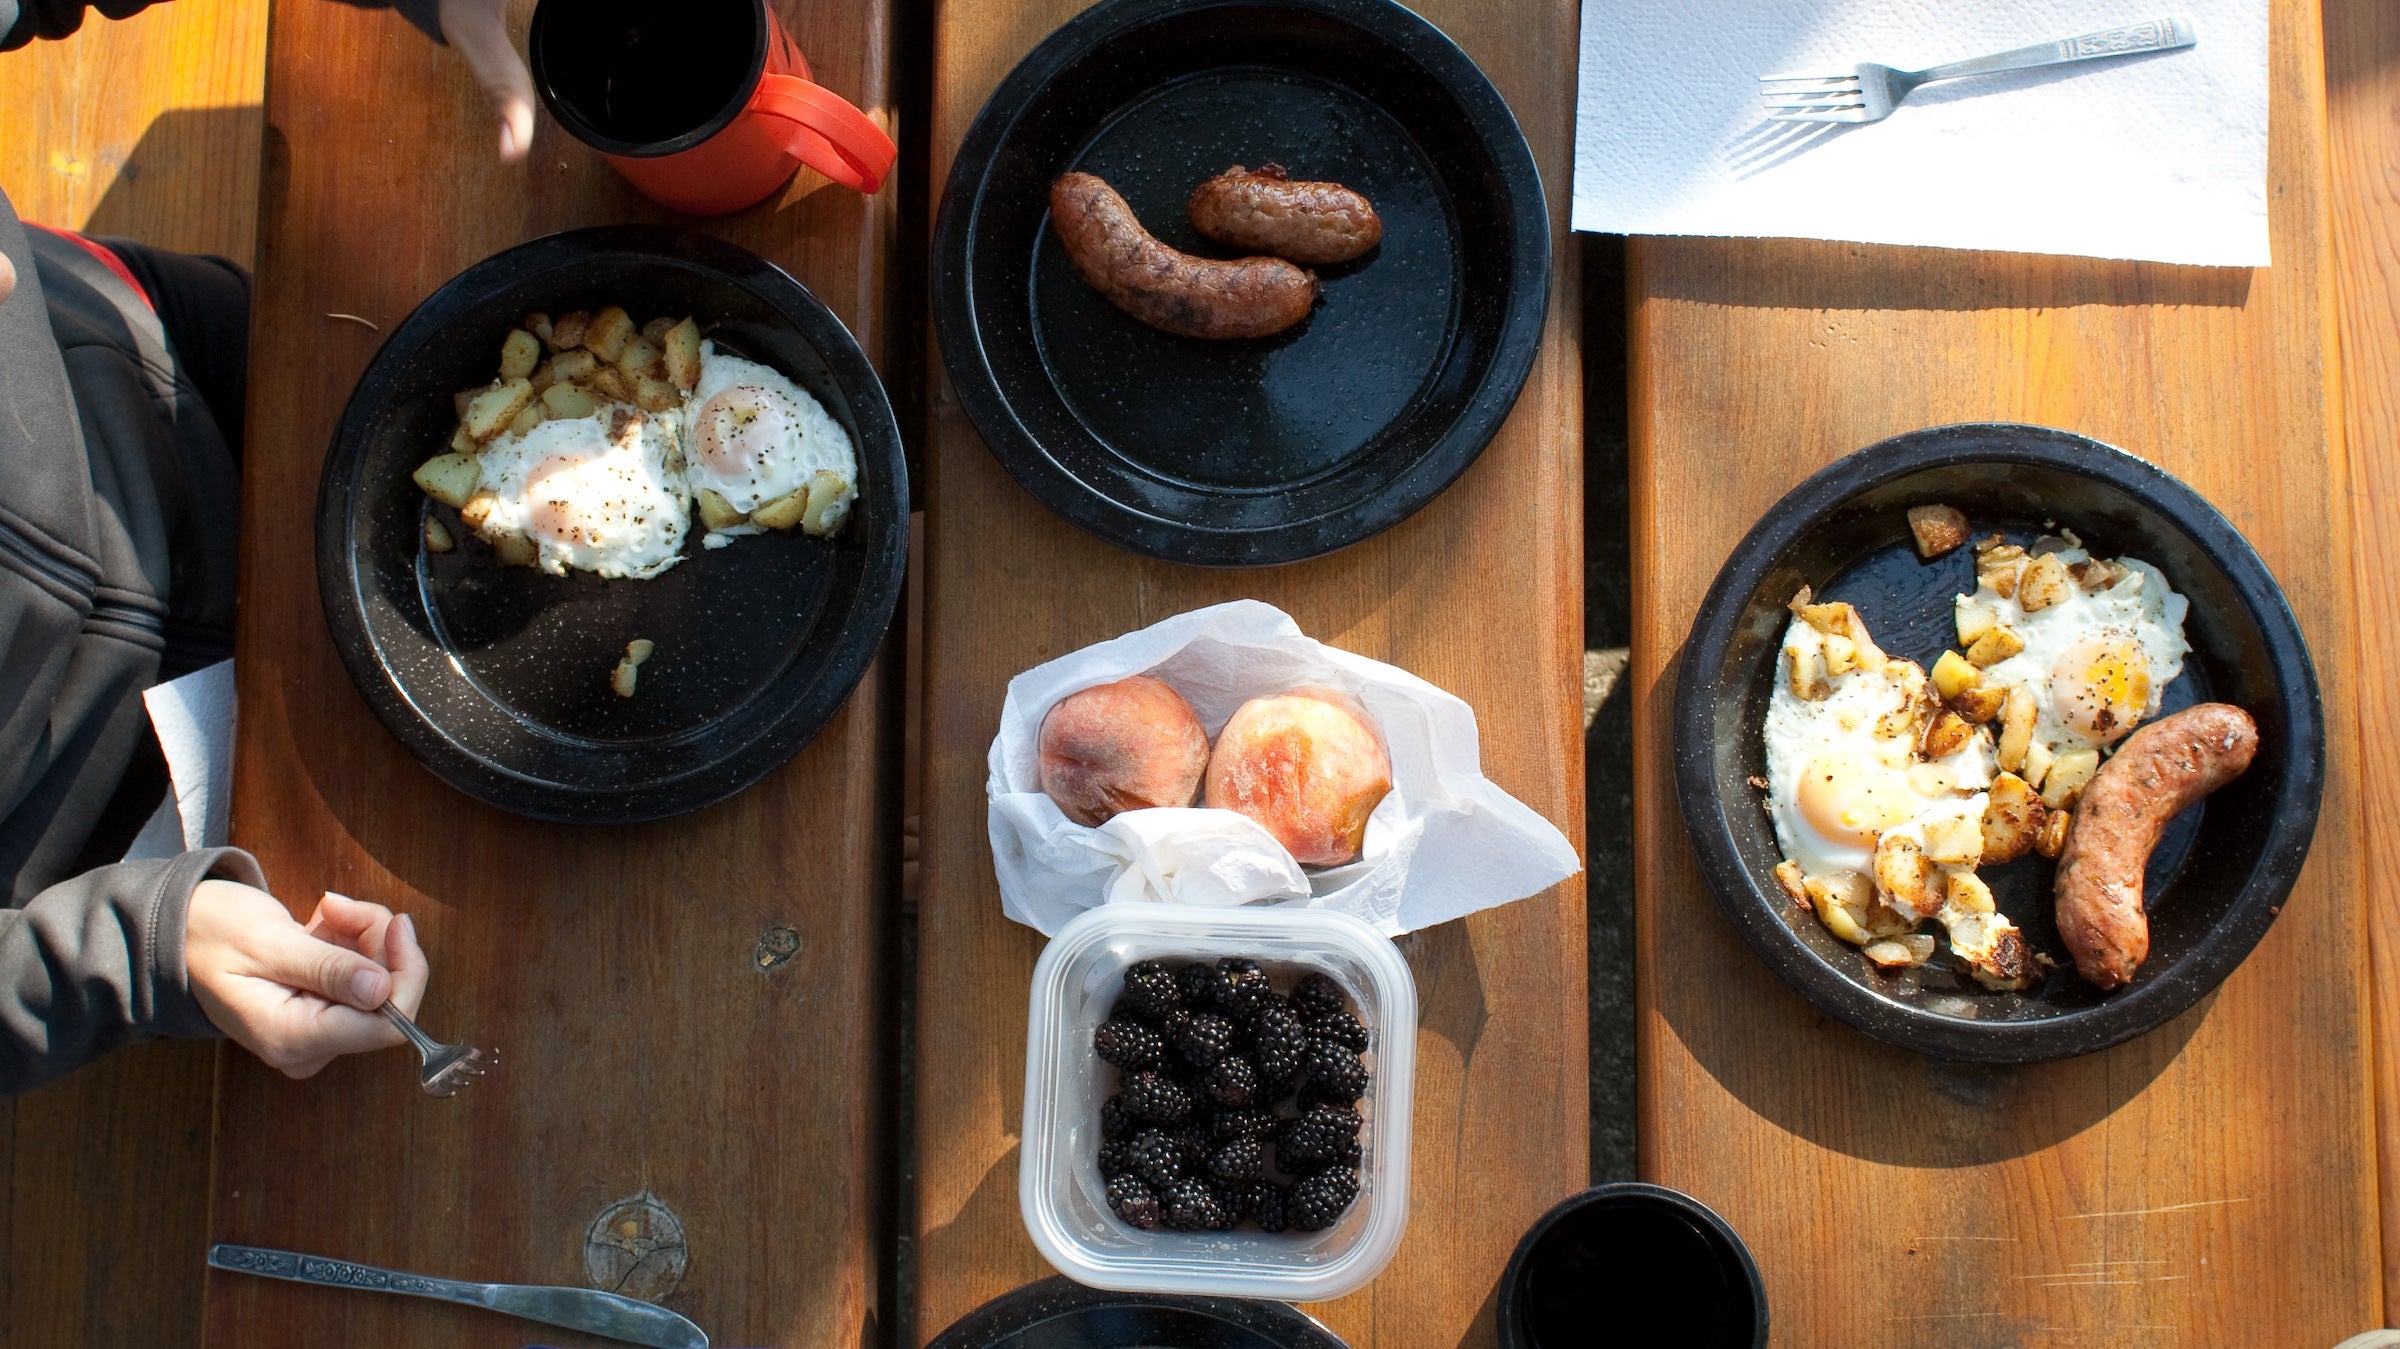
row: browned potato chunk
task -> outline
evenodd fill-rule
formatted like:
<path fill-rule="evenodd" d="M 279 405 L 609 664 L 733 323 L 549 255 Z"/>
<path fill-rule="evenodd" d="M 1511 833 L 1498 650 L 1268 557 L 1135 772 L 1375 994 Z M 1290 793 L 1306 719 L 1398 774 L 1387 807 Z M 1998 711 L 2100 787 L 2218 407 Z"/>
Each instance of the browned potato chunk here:
<path fill-rule="evenodd" d="M 617 367 L 610 366 L 601 368 L 588 381 L 589 387 L 607 401 L 619 403 L 633 403 L 635 397 L 632 384 Z"/>
<path fill-rule="evenodd" d="M 513 566 L 533 566 L 538 558 L 538 550 L 532 541 L 520 535 L 511 533 L 492 536 L 491 540 L 497 557 L 502 565 Z"/>
<path fill-rule="evenodd" d="M 481 445 L 474 438 L 463 422 L 456 429 L 449 445 L 450 452 L 471 455 L 479 452 Z"/>
<path fill-rule="evenodd" d="M 2068 571 L 2080 588 L 2088 592 L 2097 592 L 2109 589 L 2129 574 L 2129 569 L 2104 559 L 2093 558 L 2069 566 Z"/>
<path fill-rule="evenodd" d="M 614 363 L 629 343 L 638 337 L 638 331 L 630 317 L 621 307 L 611 305 L 594 316 L 584 336 L 583 345 L 605 362 Z"/>
<path fill-rule="evenodd" d="M 540 400 L 536 399 L 528 402 L 512 421 L 508 433 L 513 436 L 521 436 L 540 424 L 544 419 L 544 408 Z"/>
<path fill-rule="evenodd" d="M 802 532 L 819 537 L 828 537 L 837 532 L 847 517 L 852 497 L 852 486 L 844 476 L 831 470 L 820 470 L 812 475 L 809 486 L 807 511 L 802 520 Z"/>
<path fill-rule="evenodd" d="M 542 345 L 538 337 L 522 329 L 513 329 L 504 340 L 500 362 L 500 374 L 504 381 L 529 377 L 541 360 Z"/>
<path fill-rule="evenodd" d="M 1880 968 L 1889 970 L 1914 967 L 1923 964 L 1932 954 L 1936 946 L 1935 939 L 1931 934 L 1913 934 L 1878 940 L 1864 947 L 1862 954 Z"/>
<path fill-rule="evenodd" d="M 1779 863 L 1773 870 L 1773 877 L 1788 898 L 1796 904 L 1806 907 L 1810 904 L 1804 885 L 1801 870 L 1798 864 L 1787 859 Z"/>
<path fill-rule="evenodd" d="M 583 346 L 593 317 L 584 311 L 574 311 L 554 320 L 551 344 L 555 350 L 562 352 Z"/>
<path fill-rule="evenodd" d="M 1958 641 L 1961 647 L 1970 647 L 1978 639 L 1998 625 L 1997 615 L 1990 607 L 1962 599 L 1956 603 L 1954 618 Z"/>
<path fill-rule="evenodd" d="M 587 391 L 573 384 L 556 383 L 543 391 L 540 400 L 551 418 L 570 419 L 589 417 L 597 411 L 599 404 Z"/>
<path fill-rule="evenodd" d="M 1931 674 L 1936 693 L 1945 703 L 1954 700 L 1962 693 L 1973 688 L 1981 682 L 1981 672 L 1956 651 L 1944 651 L 1937 660 Z"/>
<path fill-rule="evenodd" d="M 454 395 L 454 412 L 457 417 L 464 421 L 468 410 L 477 398 L 490 391 L 495 385 L 486 385 L 458 391 Z"/>
<path fill-rule="evenodd" d="M 1939 870 L 1915 841 L 1903 836 L 1885 836 L 1878 841 L 1873 857 L 1874 876 L 1880 897 L 1897 909 L 1928 917 L 1942 907 Z"/>
<path fill-rule="evenodd" d="M 1922 754 L 1928 761 L 1946 758 L 1965 748 L 1975 736 L 1975 728 L 1954 712 L 1946 709 L 1934 715 L 1927 725 L 1922 743 Z"/>
<path fill-rule="evenodd" d="M 2054 860 L 2062 854 L 2074 816 L 2069 810 L 2048 811 L 2035 844 L 2036 851 L 2044 858 Z"/>
<path fill-rule="evenodd" d="M 653 374 L 663 374 L 663 370 L 653 370 L 660 362 L 661 351 L 659 345 L 646 338 L 638 336 L 626 344 L 614 363 L 630 377 Z"/>
<path fill-rule="evenodd" d="M 1925 825 L 1925 856 L 1943 867 L 1972 868 L 1979 864 L 1982 852 L 1982 832 L 1980 818 L 1970 815 L 1955 815 L 1936 818 Z"/>
<path fill-rule="evenodd" d="M 2023 767 L 2036 721 L 2037 705 L 2031 693 L 2022 686 L 2010 686 L 2002 704 L 1996 756 L 1998 768 L 2014 773 Z"/>
<path fill-rule="evenodd" d="M 655 652 L 655 643 L 645 638 L 637 638 L 628 643 L 624 659 L 637 667 L 643 664 Z"/>
<path fill-rule="evenodd" d="M 2055 553 L 2045 553 L 2033 559 L 2018 582 L 2017 599 L 2022 608 L 2029 613 L 2043 610 L 2067 599 L 2072 594 L 2072 583 L 2063 563 Z"/>
<path fill-rule="evenodd" d="M 491 511 L 495 508 L 498 499 L 496 493 L 489 491 L 477 491 L 460 508 L 462 521 L 472 530 L 489 537 L 486 531 Z"/>
<path fill-rule="evenodd" d="M 479 395 L 470 405 L 465 416 L 465 424 L 470 434 L 480 441 L 489 441 L 503 431 L 534 397 L 528 380 L 520 378 L 510 380 Z"/>
<path fill-rule="evenodd" d="M 412 474 L 412 479 L 428 497 L 459 508 L 475 493 L 480 479 L 481 467 L 479 460 L 472 455 L 451 453 L 437 456 L 424 462 Z"/>
<path fill-rule="evenodd" d="M 425 547 L 433 553 L 449 553 L 455 546 L 455 539 L 438 515 L 428 514 L 425 520 Z"/>
<path fill-rule="evenodd" d="M 700 374 L 701 340 L 696 323 L 688 316 L 668 330 L 660 342 L 669 380 L 688 393 L 696 386 Z"/>
<path fill-rule="evenodd" d="M 2002 772 L 1996 779 L 1989 790 L 1983 822 L 1982 864 L 1996 865 L 2013 860 L 2031 849 L 2040 831 L 2044 809 L 2030 785 L 2012 773 Z"/>
<path fill-rule="evenodd" d="M 654 345 L 662 344 L 664 334 L 675 326 L 676 320 L 666 316 L 659 316 L 642 325 L 640 331 L 642 337 L 648 340 Z"/>
<path fill-rule="evenodd" d="M 1967 520 L 1963 513 L 1950 506 L 1937 504 L 1909 508 L 1907 519 L 1921 557 L 1929 559 L 1945 555 L 1966 543 L 1968 536 Z"/>
<path fill-rule="evenodd" d="M 1803 883 L 1805 893 L 1822 922 L 1837 938 L 1859 945 L 1865 945 L 1874 935 L 1866 927 L 1868 906 L 1874 899 L 1873 887 L 1866 877 L 1851 871 L 1840 871 L 1824 875 L 1807 877 Z"/>
<path fill-rule="evenodd" d="M 2066 810 L 2072 807 L 2080 793 L 2096 773 L 2099 765 L 2099 755 L 2096 749 L 2086 747 L 2067 750 L 2057 755 L 2046 778 L 2042 793 L 2044 804 L 2054 810 Z"/>
<path fill-rule="evenodd" d="M 611 688 L 620 698 L 631 698 L 636 691 L 638 676 L 638 666 L 628 658 L 620 661 L 611 673 Z"/>
<path fill-rule="evenodd" d="M 1832 688 L 1822 655 L 1816 650 L 1793 645 L 1784 648 L 1788 663 L 1787 680 L 1794 695 L 1805 701 L 1818 701 L 1830 696 Z"/>
<path fill-rule="evenodd" d="M 1975 640 L 1966 651 L 1967 659 L 1977 667 L 1986 668 L 2016 655 L 2024 649 L 2024 642 L 2014 631 L 2004 626 L 1994 626 Z"/>
<path fill-rule="evenodd" d="M 1973 913 L 1989 914 L 1996 911 L 1996 902 L 1987 884 L 1971 871 L 1954 872 L 1947 878 L 1946 897 L 1950 904 Z"/>
<path fill-rule="evenodd" d="M 808 490 L 804 487 L 784 497 L 764 504 L 749 514 L 751 522 L 767 528 L 787 531 L 800 525 L 807 509 L 809 497 Z"/>
<path fill-rule="evenodd" d="M 648 412 L 663 413 L 679 407 L 682 401 L 682 393 L 669 383 L 646 374 L 633 376 L 633 391 L 635 404 Z"/>
<path fill-rule="evenodd" d="M 1979 550 L 1976 561 L 1979 582 L 1989 586 L 2003 598 L 2013 596 L 2026 564 L 2027 554 L 2023 548 L 2002 543 Z"/>
<path fill-rule="evenodd" d="M 734 508 L 728 500 L 715 490 L 703 488 L 698 496 L 698 508 L 705 529 L 712 531 L 731 529 L 747 522 L 748 517 Z"/>
<path fill-rule="evenodd" d="M 537 311 L 526 314 L 519 326 L 532 334 L 546 346 L 551 343 L 554 330 L 551 318 L 547 313 Z"/>
<path fill-rule="evenodd" d="M 1979 686 L 1964 691 L 1948 704 L 1961 718 L 1972 724 L 1981 725 L 1991 722 L 1999 713 L 2005 700 L 2006 688 Z"/>
<path fill-rule="evenodd" d="M 600 366 L 598 358 L 588 351 L 575 350 L 559 353 L 542 367 L 545 386 L 572 383 L 588 379 Z"/>
<path fill-rule="evenodd" d="M 2054 752 L 2046 745 L 2037 741 L 2028 746 L 2024 765 L 2018 772 L 2030 785 L 2038 789 L 2042 787 L 2046 776 L 2054 760 Z"/>

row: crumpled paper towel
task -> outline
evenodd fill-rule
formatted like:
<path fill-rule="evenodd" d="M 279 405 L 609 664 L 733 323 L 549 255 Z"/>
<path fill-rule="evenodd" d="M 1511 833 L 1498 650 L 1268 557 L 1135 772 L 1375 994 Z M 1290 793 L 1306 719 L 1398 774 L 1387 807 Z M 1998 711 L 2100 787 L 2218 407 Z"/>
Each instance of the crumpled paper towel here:
<path fill-rule="evenodd" d="M 1583 0 L 1573 228 L 1622 234 L 1799 237 L 2251 267 L 2267 265 L 2267 0 L 2179 0 L 2163 5 L 2077 0 L 2014 0 L 2007 4 L 1927 4 L 1917 0 Z M 1844 72 L 1864 61 L 1911 70 L 2170 16 L 2190 19 L 2198 41 L 2191 49 L 1967 78 L 1924 86 L 1881 123 L 1837 127 L 1766 120 L 1757 91 L 1761 74 Z"/>
<path fill-rule="evenodd" d="M 137 837 L 123 860 L 147 860 L 172 856 L 187 850 L 224 845 L 228 832 L 235 719 L 234 662 L 228 659 L 144 691 L 144 701 L 169 770 L 171 787 L 167 797 Z"/>
<path fill-rule="evenodd" d="M 1572 847 L 1557 827 L 1482 777 L 1474 713 L 1462 700 L 1396 667 L 1323 645 L 1305 636 L 1289 615 L 1261 601 L 1237 601 L 1187 613 L 1043 664 L 1011 680 L 989 758 L 988 829 L 1006 915 L 1050 935 L 1081 911 L 1104 903 L 1157 902 L 1225 906 L 1275 900 L 1347 912 L 1393 936 L 1535 894 L 1582 869 Z M 1155 674 L 1185 696 L 1212 737 L 1244 700 L 1311 684 L 1340 688 L 1361 700 L 1387 743 L 1393 766 L 1393 789 L 1371 815 L 1361 860 L 1308 874 L 1262 826 L 1234 812 L 1193 808 L 1139 810 L 1120 814 L 1095 829 L 1071 822 L 1039 788 L 1037 747 L 1040 722 L 1056 701 L 1080 689 L 1141 673 Z"/>

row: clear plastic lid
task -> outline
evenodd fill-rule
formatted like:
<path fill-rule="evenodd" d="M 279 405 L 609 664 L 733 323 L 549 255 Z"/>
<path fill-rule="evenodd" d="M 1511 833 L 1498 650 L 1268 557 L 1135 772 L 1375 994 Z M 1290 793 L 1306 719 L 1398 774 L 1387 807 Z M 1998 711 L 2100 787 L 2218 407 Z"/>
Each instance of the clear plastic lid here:
<path fill-rule="evenodd" d="M 1408 1213 L 1410 1124 L 1417 1011 L 1413 977 L 1395 946 L 1368 924 L 1343 914 L 1303 908 L 1206 908 L 1127 902 L 1092 909 L 1068 923 L 1047 946 L 1035 969 L 1031 990 L 1019 1192 L 1024 1221 L 1036 1246 L 1062 1273 L 1099 1288 L 1311 1301 L 1337 1297 L 1367 1284 L 1398 1247 Z M 1095 1054 L 1091 1037 L 1122 991 L 1122 972 L 1137 960 L 1158 959 L 1173 965 L 1230 956 L 1257 960 L 1284 993 L 1306 972 L 1324 972 L 1343 988 L 1369 1035 L 1370 1082 L 1358 1106 L 1363 1120 L 1359 1195 L 1340 1221 L 1318 1233 L 1140 1231 L 1111 1213 L 1098 1163 L 1100 1109 L 1119 1073 Z"/>

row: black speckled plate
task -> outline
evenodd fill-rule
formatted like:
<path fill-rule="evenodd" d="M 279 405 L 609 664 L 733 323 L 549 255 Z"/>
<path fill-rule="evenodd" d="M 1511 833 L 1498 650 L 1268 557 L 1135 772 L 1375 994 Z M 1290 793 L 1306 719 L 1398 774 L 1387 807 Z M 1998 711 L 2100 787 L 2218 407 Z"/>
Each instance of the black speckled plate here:
<path fill-rule="evenodd" d="M 1840 460 L 1793 489 L 1735 548 L 1704 601 L 1683 651 L 1674 717 L 1677 798 L 1704 872 L 1724 911 L 1761 959 L 1819 1008 L 1876 1037 L 1935 1058 L 2010 1063 L 2067 1057 L 2099 1050 L 2155 1028 L 2190 1007 L 2238 967 L 2278 914 L 2309 850 L 2323 789 L 2323 724 L 2316 681 L 2305 642 L 2272 574 L 2234 527 L 2199 495 L 2148 462 L 2070 432 L 2007 423 L 1937 427 L 1892 438 Z M 1960 508 L 1978 535 L 1998 530 L 2024 543 L 2055 524 L 2071 529 L 2100 557 L 2132 556 L 2155 564 L 2190 604 L 2184 632 L 2191 646 L 2180 677 L 2163 692 L 2164 712 L 2204 701 L 2234 702 L 2257 720 L 2262 746 L 2249 772 L 2178 817 L 2153 855 L 2144 887 L 2151 921 L 2151 952 L 2130 986 L 2105 995 L 2076 975 L 2052 920 L 2051 864 L 2034 854 L 1980 873 L 2033 947 L 2060 962 L 2044 981 L 2020 993 L 1982 990 L 1942 947 L 1925 967 L 1886 975 L 1784 897 L 1771 872 L 1781 858 L 1761 792 L 1748 783 L 1766 765 L 1761 725 L 1776 674 L 1788 601 L 1802 584 L 1860 607 L 1881 647 L 1927 667 L 1955 641 L 1950 601 L 1976 587 L 1970 550 L 1922 562 L 1911 544 L 1905 509 L 1933 502 Z"/>
<path fill-rule="evenodd" d="M 1275 1301 L 1101 1291 L 1058 1276 L 1012 1290 L 966 1315 L 935 1339 L 928 1349 L 1347 1349 L 1346 1343 L 1295 1307 Z"/>
<path fill-rule="evenodd" d="M 1314 557 L 1376 534 L 1422 507 L 1473 463 L 1513 404 L 1539 347 L 1551 264 L 1546 204 L 1532 156 L 1507 106 L 1473 62 L 1433 26 L 1391 0 L 1105 0 L 1055 31 L 1005 79 L 968 132 L 951 170 L 936 228 L 932 308 L 957 397 L 997 458 L 1034 495 L 1084 529 L 1137 552 L 1198 565 L 1264 565 Z M 1047 222 L 1048 185 L 1070 168 L 1093 172 L 1119 189 L 1154 235 L 1189 253 L 1230 256 L 1193 230 L 1183 206 L 1194 185 L 1236 163 L 1255 167 L 1272 160 L 1302 178 L 1338 180 L 1366 194 L 1386 224 L 1380 248 L 1353 262 L 1318 270 L 1324 295 L 1310 319 L 1268 339 L 1214 342 L 1158 332 L 1119 312 L 1079 279 Z"/>
<path fill-rule="evenodd" d="M 385 342 L 352 394 L 328 453 L 318 495 L 317 560 L 322 600 L 335 645 L 374 712 L 436 775 L 469 795 L 523 815 L 570 822 L 632 822 L 690 811 L 736 793 L 799 751 L 846 700 L 881 644 L 901 592 L 909 508 L 900 437 L 882 386 L 852 335 L 806 288 L 752 253 L 702 234 L 661 227 L 605 227 L 550 236 L 507 250 L 463 272 L 427 298 Z M 638 318 L 695 315 L 723 347 L 779 369 L 817 397 L 854 440 L 860 465 L 859 501 L 834 539 L 770 533 L 704 551 L 695 525 L 683 562 L 653 580 L 611 580 L 499 566 L 490 549 L 414 486 L 410 471 L 445 447 L 456 422 L 452 392 L 491 380 L 503 337 L 526 312 L 593 309 L 621 303 Z M 613 694 L 608 678 L 627 642 L 639 636 L 657 644 L 631 700 Z M 445 555 L 424 548 L 424 519 L 440 515 L 461 543 Z"/>

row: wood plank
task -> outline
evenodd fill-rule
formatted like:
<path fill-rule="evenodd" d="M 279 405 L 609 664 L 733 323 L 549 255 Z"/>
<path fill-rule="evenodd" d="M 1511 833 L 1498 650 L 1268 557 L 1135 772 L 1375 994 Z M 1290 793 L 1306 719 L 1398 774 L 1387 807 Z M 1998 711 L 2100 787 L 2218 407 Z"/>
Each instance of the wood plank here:
<path fill-rule="evenodd" d="M 1543 353 L 1509 421 L 1478 463 L 1437 502 L 1385 535 L 1324 559 L 1268 571 L 1208 572 L 1137 558 L 1082 534 L 1026 495 L 989 455 L 943 383 L 936 385 L 927 456 L 927 661 L 917 1075 L 917 1339 L 922 1342 L 983 1301 L 1050 1272 L 1024 1235 L 1016 1195 L 1027 985 L 1042 938 L 1002 917 L 984 832 L 983 765 L 1007 678 L 1041 660 L 1202 605 L 1250 596 L 1281 606 L 1316 638 L 1403 666 L 1469 700 L 1481 719 L 1484 766 L 1493 780 L 1581 839 L 1581 437 L 1576 258 L 1565 224 L 1567 171 L 1576 8 L 1569 0 L 1436 0 L 1418 5 L 1490 73 L 1526 131 L 1550 188 L 1557 262 Z M 1585 1182 L 1587 1118 L 1583 894 L 1579 878 L 1532 899 L 1404 938 L 1421 997 L 1411 1228 L 1397 1258 L 1368 1289 L 1314 1310 L 1352 1343 L 1390 1348 L 1490 1343 L 1496 1281 L 1518 1236 L 1543 1209 Z M 1021 54 L 1082 7 L 1076 0 L 955 0 L 940 10 L 935 49 L 932 180 L 939 184 L 974 113 Z"/>
<path fill-rule="evenodd" d="M 423 1098 L 401 1053 L 342 1061 L 309 1083 L 288 1083 L 242 1055 L 227 1055 L 216 1134 L 212 1235 L 481 1280 L 586 1284 L 587 1240 L 612 1241 L 639 1263 L 628 1289 L 662 1291 L 651 1275 L 676 1260 L 663 1218 L 592 1229 L 620 1201 L 648 1194 L 679 1219 L 686 1272 L 664 1299 L 726 1344 L 858 1344 L 877 1333 L 884 1243 L 887 892 L 897 869 L 897 704 L 884 663 L 811 746 L 747 793 L 698 815 L 631 829 L 537 825 L 478 805 L 437 782 L 372 718 L 328 643 L 312 567 L 313 487 L 340 406 L 381 337 L 328 311 L 362 315 L 390 331 L 422 296 L 467 265 L 530 236 L 584 224 L 667 219 L 544 118 L 527 165 L 498 165 L 483 101 L 465 67 L 387 13 L 302 3 L 278 9 L 266 85 L 270 166 L 252 361 L 235 832 L 297 909 L 332 888 L 414 914 L 435 970 L 422 1017 L 429 1030 L 500 1045 L 501 1070 L 454 1101 Z M 212 1274 L 207 1287 L 205 1342 L 220 1346 L 427 1343 L 519 1346 L 533 1333 L 524 1323 L 439 1305 Z M 703 227 L 763 253 L 812 287 L 877 355 L 889 351 L 883 304 L 896 196 L 867 199 L 804 177 L 775 202 Z M 891 6 L 777 4 L 823 81 L 889 118 Z M 764 968 L 758 954 L 777 932 L 798 937 L 797 954 Z M 544 1329 L 547 1344 L 598 1343 Z M 530 2 L 513 7 L 520 41 Z"/>
<path fill-rule="evenodd" d="M 206 1042 L 165 1042 L 126 1049 L 37 1093 L 0 1102 L 0 1345 L 192 1344 L 198 1339 L 206 1208 L 210 1102 L 217 1046 Z M 35 43 L 0 58 L 0 105 L 11 109 L 9 134 L 0 137 L 0 185 L 24 219 L 252 262 L 259 174 L 267 0 L 224 0 L 206 5 L 163 6 L 122 22 L 94 19 L 68 41 Z"/>
<path fill-rule="evenodd" d="M 2400 161 L 2400 13 L 2370 0 L 2324 0 L 2332 219 L 2332 251 L 2340 313 L 2342 368 L 2355 535 L 2361 826 L 2364 837 L 2386 842 L 2366 851 L 2365 878 L 2374 994 L 2375 1078 L 2382 1192 L 2383 1274 L 2386 1319 L 2400 1312 L 2400 851 L 2388 842 L 2400 836 L 2400 683 L 2388 675 L 2400 666 L 2400 626 L 2390 618 L 2400 603 L 2400 416 L 2400 186 L 2392 167 Z"/>
<path fill-rule="evenodd" d="M 1742 1230 L 1764 1269 L 1779 1345 L 2326 1345 L 2382 1320 L 2366 989 L 2350 483 L 2334 377 L 2320 29 L 2312 0 L 2280 0 L 2272 7 L 2272 269 L 2247 272 L 1785 241 L 1637 240 L 1631 254 L 1638 931 L 1642 1174 L 1697 1194 Z M 2224 508 L 2276 571 L 2312 645 L 2329 720 L 2328 789 L 2308 868 L 2271 934 L 2214 996 L 2167 1028 L 2102 1055 L 2010 1071 L 1935 1066 L 1820 1018 L 1755 960 L 1720 917 L 1699 876 L 1673 799 L 1669 710 L 1677 649 L 1708 583 L 1740 534 L 1800 477 L 1850 450 L 1912 427 L 1981 418 L 2031 420 L 2094 435 L 2160 463 Z"/>

